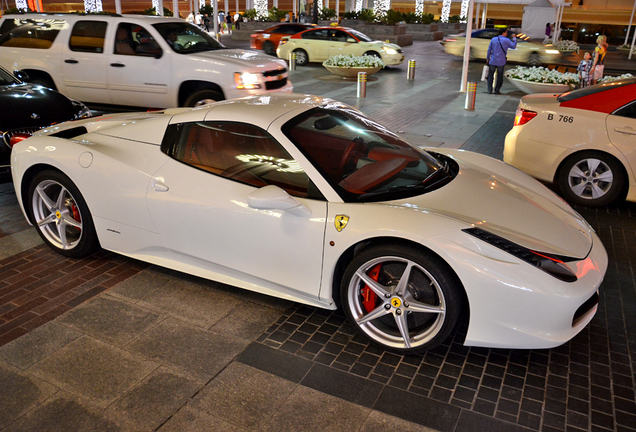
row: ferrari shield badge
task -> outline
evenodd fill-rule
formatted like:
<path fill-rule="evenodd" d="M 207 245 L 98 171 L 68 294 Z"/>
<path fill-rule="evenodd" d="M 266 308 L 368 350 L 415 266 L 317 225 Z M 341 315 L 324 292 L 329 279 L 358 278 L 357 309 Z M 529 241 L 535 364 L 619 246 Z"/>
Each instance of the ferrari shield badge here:
<path fill-rule="evenodd" d="M 337 215 L 334 222 L 335 224 L 335 228 L 336 228 L 338 232 L 340 232 L 345 228 L 348 223 L 349 219 L 349 217 L 345 215 Z"/>

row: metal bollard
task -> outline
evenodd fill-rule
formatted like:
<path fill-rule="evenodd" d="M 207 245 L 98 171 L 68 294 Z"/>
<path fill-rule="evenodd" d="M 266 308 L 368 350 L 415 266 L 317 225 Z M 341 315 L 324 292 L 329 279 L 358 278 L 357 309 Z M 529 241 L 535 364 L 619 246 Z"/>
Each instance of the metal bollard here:
<path fill-rule="evenodd" d="M 358 72 L 357 92 L 357 96 L 358 98 L 362 98 L 366 97 L 367 74 L 366 72 Z"/>
<path fill-rule="evenodd" d="M 475 108 L 475 104 L 477 84 L 476 82 L 469 82 L 467 86 L 466 98 L 465 105 L 465 109 L 468 110 L 474 110 Z"/>
<path fill-rule="evenodd" d="M 409 60 L 408 64 L 407 75 L 407 80 L 413 80 L 415 75 L 415 71 L 416 61 L 414 60 Z"/>
<path fill-rule="evenodd" d="M 291 52 L 290 54 L 289 52 L 289 68 L 287 68 L 291 71 L 295 71 L 296 69 L 296 54 L 295 52 Z"/>

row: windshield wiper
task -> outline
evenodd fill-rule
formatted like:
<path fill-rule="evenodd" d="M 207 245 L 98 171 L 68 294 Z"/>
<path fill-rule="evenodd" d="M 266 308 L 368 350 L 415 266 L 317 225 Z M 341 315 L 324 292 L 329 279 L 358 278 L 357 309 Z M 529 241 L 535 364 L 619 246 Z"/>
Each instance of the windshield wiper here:
<path fill-rule="evenodd" d="M 397 186 L 393 186 L 385 189 L 370 192 L 363 194 L 358 197 L 359 200 L 380 195 L 396 193 L 397 192 L 410 192 L 419 189 L 423 189 L 424 185 L 421 183 L 416 184 L 406 185 Z"/>
<path fill-rule="evenodd" d="M 450 177 L 449 172 L 449 165 L 448 161 L 444 161 L 442 166 L 427 177 L 423 180 L 422 184 L 427 190 L 437 185 L 439 182 L 447 180 Z"/>

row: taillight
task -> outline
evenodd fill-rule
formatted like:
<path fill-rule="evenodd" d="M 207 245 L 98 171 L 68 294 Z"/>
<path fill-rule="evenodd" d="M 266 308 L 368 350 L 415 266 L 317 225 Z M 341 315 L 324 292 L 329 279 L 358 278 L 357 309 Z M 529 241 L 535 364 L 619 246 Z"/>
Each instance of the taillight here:
<path fill-rule="evenodd" d="M 448 42 L 455 42 L 458 40 L 454 39 L 450 39 L 448 38 L 443 41 Z"/>
<path fill-rule="evenodd" d="M 517 108 L 515 117 L 514 126 L 518 126 L 523 125 L 530 121 L 532 119 L 537 115 L 537 112 L 520 108 Z"/>
<path fill-rule="evenodd" d="M 9 141 L 10 148 L 11 147 L 12 147 L 19 142 L 23 141 L 23 140 L 28 138 L 32 135 L 28 133 L 17 133 L 13 135 L 12 135 Z"/>

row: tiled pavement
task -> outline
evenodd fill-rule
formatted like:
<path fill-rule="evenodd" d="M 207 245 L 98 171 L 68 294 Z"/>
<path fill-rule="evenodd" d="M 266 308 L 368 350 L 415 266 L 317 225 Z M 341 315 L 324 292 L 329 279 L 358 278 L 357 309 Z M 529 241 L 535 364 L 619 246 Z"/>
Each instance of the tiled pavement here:
<path fill-rule="evenodd" d="M 48 250 L 23 220 L 9 184 L 0 185 L 0 429 L 8 431 L 58 430 L 62 431 L 155 430 L 167 431 L 284 430 L 380 430 L 504 431 L 531 430 L 552 431 L 636 431 L 634 384 L 636 364 L 636 300 L 632 261 L 636 261 L 636 205 L 628 204 L 595 211 L 578 209 L 597 230 L 608 251 L 611 265 L 601 291 L 600 310 L 588 328 L 568 344 L 552 350 L 498 350 L 461 347 L 462 328 L 440 347 L 423 355 L 401 356 L 369 346 L 353 332 L 340 313 L 311 308 L 179 274 L 102 251 L 87 260 L 68 260 Z M 415 81 L 406 81 L 404 67 L 385 71 L 369 84 L 366 100 L 355 99 L 355 83 L 331 80 L 317 65 L 295 71 L 293 78 L 297 91 L 325 94 L 358 107 L 417 144 L 462 148 L 501 157 L 502 144 L 520 94 L 505 86 L 506 97 L 477 93 L 477 111 L 464 111 L 463 96 L 457 92 L 460 63 L 441 54 L 436 43 L 419 43 L 407 49 L 407 56 L 419 62 Z"/>

